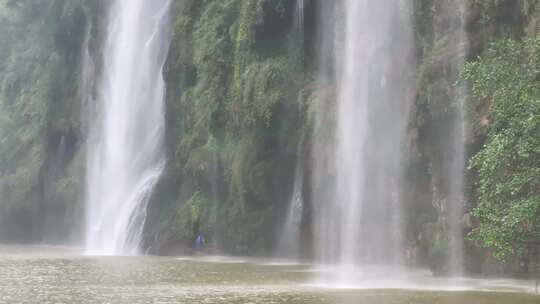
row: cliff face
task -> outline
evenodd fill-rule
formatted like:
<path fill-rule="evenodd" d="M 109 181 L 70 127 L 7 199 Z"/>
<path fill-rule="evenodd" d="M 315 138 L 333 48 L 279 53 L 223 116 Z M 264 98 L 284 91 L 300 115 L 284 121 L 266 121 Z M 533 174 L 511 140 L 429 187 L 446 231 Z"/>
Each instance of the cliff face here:
<path fill-rule="evenodd" d="M 167 128 L 168 168 L 157 190 L 149 211 L 148 233 L 160 231 L 160 241 L 167 242 L 190 243 L 197 233 L 202 233 L 219 247 L 237 253 L 269 252 L 275 234 L 292 188 L 296 155 L 305 125 L 303 103 L 299 93 L 303 82 L 301 56 L 301 33 L 295 22 L 294 1 L 176 1 L 171 48 L 165 74 L 168 85 L 167 98 Z"/>
<path fill-rule="evenodd" d="M 55 242 L 68 240 L 74 228 L 78 226 L 79 212 L 81 208 L 79 197 L 83 187 L 83 158 L 80 146 L 83 141 L 81 127 L 81 102 L 78 79 L 81 71 L 80 61 L 83 42 L 85 37 L 86 25 L 95 13 L 92 6 L 82 1 L 6 1 L 0 1 L 0 120 L 0 241 L 30 242 L 39 241 Z"/>
<path fill-rule="evenodd" d="M 475 100 L 467 83 L 459 81 L 459 74 L 465 62 L 473 60 L 482 55 L 488 44 L 502 38 L 509 38 L 519 40 L 538 35 L 538 19 L 540 15 L 540 3 L 536 1 L 463 1 L 461 8 L 460 1 L 423 1 L 417 0 L 414 7 L 418 54 L 417 81 L 414 90 L 417 92 L 410 123 L 411 163 L 409 170 L 411 185 L 408 199 L 414 213 L 420 220 L 409 222 L 409 228 L 417 239 L 419 258 L 438 271 L 446 271 L 439 268 L 448 252 L 448 241 L 443 236 L 448 228 L 448 204 L 452 203 L 449 190 L 451 176 L 447 174 L 455 150 L 452 146 L 451 135 L 452 126 L 457 120 L 459 104 L 463 104 L 465 127 L 465 166 L 468 167 L 470 158 L 482 148 L 489 123 L 488 115 L 490 108 L 490 99 Z M 502 266 L 494 262 L 488 252 L 482 250 L 470 240 L 465 243 L 465 268 L 471 272 L 494 273 L 504 271 Z M 465 170 L 464 199 L 464 213 L 461 221 L 466 235 L 478 224 L 470 213 L 477 206 L 476 195 L 478 184 L 478 176 L 474 169 Z M 465 25 L 460 22 L 460 14 L 464 14 Z"/>
<path fill-rule="evenodd" d="M 309 161 L 314 144 L 314 136 L 324 137 L 325 128 L 315 124 L 318 116 L 332 125 L 336 86 L 320 78 L 321 69 L 332 75 L 331 51 L 319 48 L 325 18 L 321 14 L 332 10 L 328 1 L 318 0 L 304 1 L 303 14 L 297 12 L 299 1 L 281 0 L 177 0 L 172 2 L 171 46 L 164 73 L 167 84 L 166 132 L 167 166 L 149 205 L 144 245 L 156 253 L 177 253 L 188 249 L 196 234 L 202 233 L 219 249 L 236 254 L 271 254 L 282 225 L 293 186 L 296 162 L 304 161 L 304 209 L 301 229 L 305 256 L 310 254 L 313 163 Z M 64 241 L 79 238 L 83 214 L 84 172 L 85 111 L 83 57 L 86 50 L 95 62 L 99 74 L 101 36 L 100 26 L 106 7 L 101 1 L 79 0 L 33 1 L 23 5 L 20 1 L 0 0 L 0 223 L 0 241 Z M 540 28 L 540 1 L 464 1 L 414 0 L 412 16 L 416 50 L 416 65 L 412 87 L 407 90 L 414 100 L 408 126 L 408 146 L 407 187 L 405 192 L 407 241 L 416 260 L 437 268 L 445 254 L 449 188 L 448 163 L 452 155 L 452 143 L 447 140 L 458 116 L 456 105 L 468 90 L 467 85 L 456 85 L 461 64 L 482 54 L 488 41 L 503 37 L 519 39 L 538 35 Z M 482 148 L 490 103 L 486 100 L 466 107 L 466 149 L 468 158 Z M 474 197 L 476 172 L 466 171 L 466 212 L 462 221 L 468 233 L 475 223 L 469 213 L 476 204 Z M 485 271 L 478 262 L 484 254 L 472 243 L 466 245 L 467 269 Z"/>

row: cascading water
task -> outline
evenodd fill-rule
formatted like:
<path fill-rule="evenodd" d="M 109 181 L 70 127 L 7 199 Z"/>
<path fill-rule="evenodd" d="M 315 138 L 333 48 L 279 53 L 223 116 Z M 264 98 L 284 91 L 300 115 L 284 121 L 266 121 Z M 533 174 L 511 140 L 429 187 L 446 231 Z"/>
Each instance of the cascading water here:
<path fill-rule="evenodd" d="M 457 97 L 460 101 L 457 109 L 457 113 L 452 122 L 450 137 L 451 147 L 448 149 L 450 153 L 447 161 L 448 199 L 448 214 L 447 233 L 449 252 L 447 264 L 450 275 L 458 277 L 463 275 L 464 262 L 463 225 L 462 218 L 463 220 L 465 197 L 464 191 L 465 179 L 465 134 L 463 100 L 466 95 L 466 91 L 462 83 L 457 89 Z M 458 63 L 456 67 L 461 66 L 465 62 L 469 47 L 467 35 L 465 27 L 465 20 L 467 11 L 465 1 L 457 0 L 459 23 L 457 51 L 458 57 Z M 459 75 L 453 75 L 457 78 Z"/>
<path fill-rule="evenodd" d="M 335 197 L 336 207 L 332 216 L 335 221 L 337 235 L 336 242 L 336 248 L 340 248 L 336 257 L 342 268 L 340 280 L 345 282 L 351 281 L 353 273 L 345 270 L 353 269 L 359 260 L 361 242 L 359 236 L 361 232 L 361 216 L 366 177 L 364 173 L 366 171 L 365 156 L 367 140 L 368 116 L 368 107 L 369 69 L 367 65 L 370 56 L 372 41 L 368 38 L 375 38 L 369 35 L 371 24 L 367 24 L 369 13 L 366 1 L 346 1 L 345 5 L 346 13 L 344 56 L 344 63 L 339 93 L 336 160 L 337 186 Z M 363 33 L 359 33 L 363 29 L 369 29 Z"/>
<path fill-rule="evenodd" d="M 164 83 L 162 72 L 168 48 L 169 0 L 115 0 L 110 4 L 106 39 L 103 53 L 104 61 L 102 80 L 99 84 L 97 114 L 91 121 L 92 129 L 88 143 L 87 160 L 87 195 L 86 246 L 88 253 L 109 255 L 122 254 L 137 254 L 141 240 L 148 200 L 153 188 L 159 177 L 165 162 L 163 148 L 164 118 Z"/>
<path fill-rule="evenodd" d="M 296 9 L 296 25 L 302 30 L 303 30 L 304 22 L 304 18 L 305 0 L 297 0 Z"/>
<path fill-rule="evenodd" d="M 303 158 L 301 155 L 301 149 L 299 149 L 300 152 L 297 158 L 297 163 L 295 171 L 295 176 L 293 189 L 284 222 L 277 243 L 277 255 L 286 258 L 298 258 L 300 249 L 299 243 L 300 239 L 300 227 L 302 218 L 303 204 Z M 295 65 L 299 71 L 302 69 L 304 40 L 304 16 L 305 4 L 304 0 L 297 0 L 296 5 L 293 30 L 290 34 L 289 51 L 291 55 L 291 65 Z M 301 107 L 302 103 L 303 92 L 299 92 L 298 99 L 299 111 L 302 111 Z M 299 147 L 302 147 L 302 142 Z"/>
<path fill-rule="evenodd" d="M 398 270 L 404 251 L 401 217 L 402 212 L 401 199 L 403 171 L 402 161 L 405 157 L 405 134 L 409 108 L 409 99 L 406 94 L 410 70 L 411 47 L 408 2 L 389 0 L 376 1 L 364 0 L 344 0 L 342 10 L 344 23 L 336 22 L 335 45 L 338 98 L 336 120 L 334 159 L 333 169 L 335 173 L 332 182 L 322 182 L 325 193 L 314 193 L 315 197 L 327 197 L 316 201 L 316 238 L 318 254 L 323 263 L 332 267 L 331 275 L 325 275 L 324 280 L 338 285 L 357 284 L 374 274 L 371 268 L 383 269 L 386 277 Z M 324 180 L 326 177 L 314 176 L 314 180 Z M 328 172 L 314 173 L 327 176 Z"/>
<path fill-rule="evenodd" d="M 96 74 L 95 64 L 90 53 L 89 44 L 93 25 L 89 24 L 86 30 L 85 37 L 82 47 L 82 52 L 81 56 L 82 60 L 81 65 L 82 66 L 81 73 L 81 77 L 79 87 L 79 97 L 82 102 L 81 113 L 81 128 L 84 135 L 89 136 L 89 126 L 88 119 L 95 116 L 95 105 L 93 92 L 95 84 L 95 72 Z"/>
<path fill-rule="evenodd" d="M 288 258 L 298 258 L 299 254 L 299 246 L 300 228 L 303 204 L 303 172 L 302 159 L 299 158 L 296 170 L 293 190 L 288 210 L 281 235 L 277 245 L 278 251 L 278 255 Z"/>

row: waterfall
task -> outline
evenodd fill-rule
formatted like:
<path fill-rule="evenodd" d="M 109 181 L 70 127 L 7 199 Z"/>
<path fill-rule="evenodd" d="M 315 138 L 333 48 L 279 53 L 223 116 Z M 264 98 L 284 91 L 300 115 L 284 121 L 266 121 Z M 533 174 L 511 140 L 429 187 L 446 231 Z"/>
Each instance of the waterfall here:
<path fill-rule="evenodd" d="M 298 149 L 298 154 L 296 160 L 295 176 L 293 188 L 287 207 L 287 211 L 283 225 L 278 231 L 276 251 L 278 256 L 286 258 L 299 258 L 300 248 L 300 229 L 302 217 L 303 205 L 303 166 L 302 147 L 303 143 L 301 139 Z M 296 3 L 294 19 L 294 25 L 289 36 L 289 48 L 290 60 L 289 64 L 297 70 L 299 75 L 303 71 L 304 52 L 304 16 L 305 4 L 304 0 L 297 0 Z M 303 96 L 304 92 L 300 91 L 297 97 L 298 112 L 302 112 Z"/>
<path fill-rule="evenodd" d="M 296 168 L 294 184 L 285 221 L 282 230 L 281 236 L 278 241 L 277 247 L 279 255 L 288 258 L 298 258 L 300 248 L 299 244 L 300 230 L 300 226 L 302 217 L 303 199 L 303 161 L 301 157 L 299 157 Z"/>
<path fill-rule="evenodd" d="M 98 95 L 97 116 L 90 119 L 91 131 L 87 144 L 86 245 L 88 253 L 109 255 L 122 254 L 137 254 L 141 240 L 146 216 L 146 207 L 153 188 L 159 177 L 165 162 L 163 148 L 164 118 L 164 81 L 162 75 L 162 70 L 166 57 L 168 45 L 169 0 L 115 0 L 110 4 L 108 18 L 106 38 L 103 53 L 102 79 L 98 85 Z"/>
<path fill-rule="evenodd" d="M 331 218 L 335 220 L 336 242 L 336 246 L 339 250 L 336 257 L 341 266 L 352 269 L 359 258 L 360 249 L 363 245 L 359 236 L 361 232 L 361 214 L 364 201 L 364 195 L 366 176 L 366 169 L 365 157 L 367 140 L 368 116 L 368 107 L 369 71 L 368 62 L 373 38 L 371 30 L 372 24 L 368 24 L 369 13 L 366 1 L 356 1 L 346 1 L 345 35 L 342 77 L 339 89 L 338 104 L 338 115 L 336 161 L 337 186 L 335 197 L 336 207 Z M 344 271 L 342 275 L 349 276 L 352 272 Z M 350 277 L 341 277 L 345 281 L 350 281 Z"/>
<path fill-rule="evenodd" d="M 91 23 L 87 26 L 85 36 L 81 50 L 81 74 L 79 82 L 79 97 L 82 102 L 80 117 L 81 117 L 81 131 L 85 136 L 89 136 L 89 125 L 88 121 L 91 117 L 95 117 L 95 111 L 96 111 L 94 99 L 94 95 L 95 77 L 96 69 L 94 61 L 91 55 L 89 46 L 93 25 Z"/>
<path fill-rule="evenodd" d="M 306 0 L 297 0 L 296 7 L 296 13 L 295 11 L 296 17 L 295 15 L 296 22 L 296 26 L 303 30 L 304 22 L 304 13 L 305 5 L 304 1 Z"/>
<path fill-rule="evenodd" d="M 447 264 L 450 275 L 458 277 L 463 275 L 464 269 L 463 219 L 465 199 L 464 191 L 465 179 L 465 124 L 463 99 L 466 95 L 466 89 L 462 83 L 457 88 L 457 97 L 459 101 L 456 114 L 451 123 L 450 140 L 451 147 L 448 149 L 450 153 L 446 165 L 447 169 L 448 207 L 447 239 L 449 240 L 449 254 Z M 469 48 L 467 35 L 465 27 L 466 4 L 464 0 L 459 0 L 457 4 L 458 8 L 457 12 L 459 21 L 458 38 L 457 53 L 458 58 L 456 66 L 456 79 L 458 76 L 458 68 L 465 63 L 467 53 Z"/>
<path fill-rule="evenodd" d="M 407 93 L 412 51 L 408 1 L 383 0 L 379 1 L 359 0 L 345 0 L 342 7 L 337 9 L 334 27 L 334 34 L 335 78 L 337 93 L 336 126 L 334 134 L 333 164 L 322 170 L 315 169 L 314 197 L 318 197 L 315 203 L 316 247 L 320 261 L 335 270 L 332 275 L 324 278 L 334 284 L 354 284 L 366 279 L 372 267 L 394 270 L 399 268 L 404 251 L 402 215 L 403 160 L 406 154 L 405 137 L 410 102 Z M 332 181 L 324 181 L 328 175 L 328 170 L 334 171 Z"/>

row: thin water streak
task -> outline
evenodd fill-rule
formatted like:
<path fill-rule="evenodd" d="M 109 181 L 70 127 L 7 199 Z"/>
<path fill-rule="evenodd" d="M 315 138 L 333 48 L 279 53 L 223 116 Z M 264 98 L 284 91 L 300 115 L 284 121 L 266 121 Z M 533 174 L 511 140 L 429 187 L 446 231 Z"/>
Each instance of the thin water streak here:
<path fill-rule="evenodd" d="M 465 197 L 465 127 L 464 106 L 463 101 L 466 94 L 466 89 L 463 84 L 458 84 L 457 91 L 458 106 L 456 115 L 452 122 L 451 133 L 452 153 L 449 160 L 448 175 L 449 186 L 448 201 L 449 201 L 448 210 L 449 215 L 448 222 L 449 255 L 448 266 L 450 275 L 459 277 L 464 275 L 464 258 L 463 221 Z M 465 27 L 467 8 L 465 1 L 459 0 L 458 5 L 458 11 L 460 24 L 458 35 L 458 65 L 455 70 L 458 71 L 460 66 L 464 64 L 466 56 L 468 52 L 468 39 Z"/>

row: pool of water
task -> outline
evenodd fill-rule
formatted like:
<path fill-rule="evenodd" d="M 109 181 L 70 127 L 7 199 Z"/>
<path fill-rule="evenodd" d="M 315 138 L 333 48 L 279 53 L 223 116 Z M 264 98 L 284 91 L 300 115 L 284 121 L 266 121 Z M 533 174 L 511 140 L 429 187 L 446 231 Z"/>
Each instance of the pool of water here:
<path fill-rule="evenodd" d="M 519 304 L 540 303 L 540 297 L 533 294 L 535 282 L 504 280 L 493 281 L 481 280 L 460 280 L 458 285 L 441 279 L 430 278 L 428 274 L 418 273 L 412 275 L 405 281 L 388 281 L 366 278 L 362 284 L 347 286 L 334 286 L 329 282 L 319 280 L 330 270 L 286 261 L 216 257 L 192 258 L 148 257 L 91 257 L 78 255 L 76 251 L 56 248 L 34 247 L 1 247 L 0 252 L 0 303 L 187 303 L 267 303 L 316 304 L 321 303 L 432 304 Z"/>

